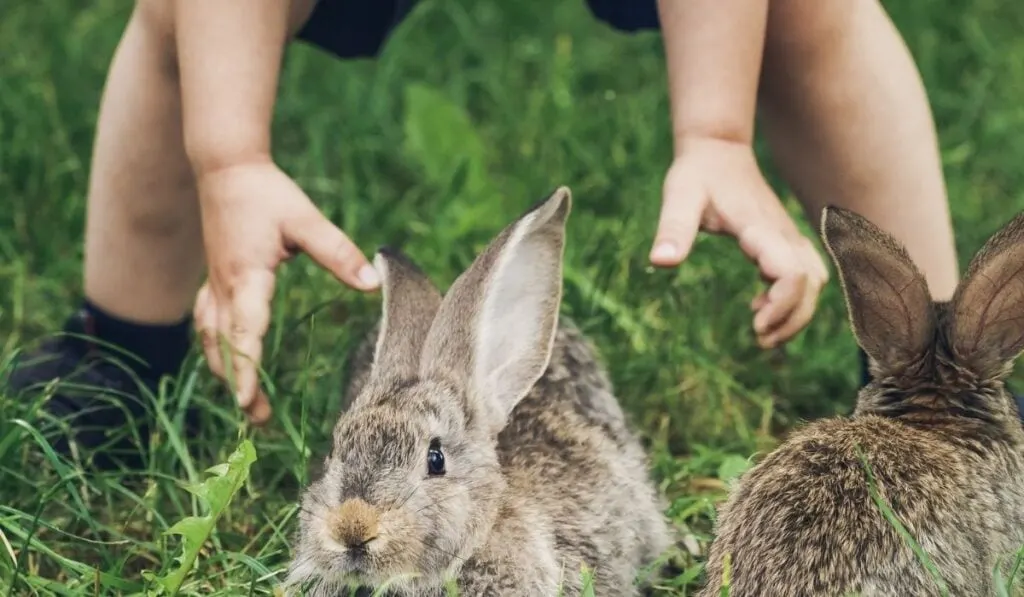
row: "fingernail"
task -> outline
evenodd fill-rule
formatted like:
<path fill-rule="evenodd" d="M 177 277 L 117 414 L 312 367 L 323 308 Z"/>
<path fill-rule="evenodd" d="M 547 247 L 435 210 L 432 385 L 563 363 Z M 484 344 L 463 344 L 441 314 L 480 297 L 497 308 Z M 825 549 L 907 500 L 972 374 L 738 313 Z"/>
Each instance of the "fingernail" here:
<path fill-rule="evenodd" d="M 366 288 L 376 288 L 380 283 L 380 279 L 378 274 L 374 268 L 368 264 L 362 267 L 357 274 L 360 281 Z"/>
<path fill-rule="evenodd" d="M 674 243 L 667 241 L 663 241 L 656 245 L 651 254 L 651 259 L 658 261 L 670 261 L 678 258 L 679 252 Z"/>
<path fill-rule="evenodd" d="M 766 330 L 768 326 L 768 317 L 765 313 L 765 311 L 760 311 L 755 316 L 753 324 L 754 329 L 755 333 L 759 334 L 763 334 Z"/>

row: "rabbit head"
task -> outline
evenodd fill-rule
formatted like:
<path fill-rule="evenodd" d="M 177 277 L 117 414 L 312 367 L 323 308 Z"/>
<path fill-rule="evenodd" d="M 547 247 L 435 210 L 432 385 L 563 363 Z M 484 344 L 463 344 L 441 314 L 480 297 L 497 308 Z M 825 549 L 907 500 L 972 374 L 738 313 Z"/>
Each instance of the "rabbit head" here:
<path fill-rule="evenodd" d="M 383 307 L 371 370 L 353 402 L 337 423 L 322 477 L 312 483 L 303 496 L 298 545 L 287 583 L 311 585 L 325 593 L 353 584 L 416 587 L 435 586 L 454 572 L 487 537 L 501 506 L 504 483 L 495 441 L 513 409 L 539 379 L 549 364 L 560 304 L 565 223 L 570 210 L 570 191 L 563 186 L 507 227 L 453 284 L 444 299 L 421 271 L 398 253 L 381 250 L 374 261 L 382 277 Z"/>
<path fill-rule="evenodd" d="M 844 209 L 829 206 L 822 215 L 822 233 L 827 248 L 837 267 L 855 337 L 868 357 L 873 380 L 861 391 L 856 414 L 876 414 L 889 417 L 939 414 L 971 417 L 1017 425 L 1017 406 L 1004 387 L 1004 380 L 1024 346 L 1024 213 L 1018 216 L 992 237 L 976 255 L 950 301 L 933 302 L 925 278 L 911 260 L 904 247 L 864 217 Z"/>

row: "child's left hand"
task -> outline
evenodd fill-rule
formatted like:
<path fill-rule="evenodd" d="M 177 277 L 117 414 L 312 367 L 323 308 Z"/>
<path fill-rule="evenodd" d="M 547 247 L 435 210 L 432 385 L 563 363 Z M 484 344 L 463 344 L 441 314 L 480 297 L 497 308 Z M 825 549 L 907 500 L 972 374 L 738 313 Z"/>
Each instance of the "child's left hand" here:
<path fill-rule="evenodd" d="M 650 257 L 654 265 L 666 267 L 678 265 L 686 258 L 700 229 L 736 238 L 747 257 L 759 267 L 761 276 L 771 287 L 752 300 L 751 307 L 755 313 L 753 325 L 759 344 L 764 348 L 774 347 L 790 339 L 810 322 L 821 289 L 829 277 L 824 261 L 811 242 L 802 235 L 762 175 L 751 147 L 743 143 L 702 137 L 683 140 L 678 146 L 677 156 L 667 174 L 663 189 L 663 202 L 657 236 Z"/>

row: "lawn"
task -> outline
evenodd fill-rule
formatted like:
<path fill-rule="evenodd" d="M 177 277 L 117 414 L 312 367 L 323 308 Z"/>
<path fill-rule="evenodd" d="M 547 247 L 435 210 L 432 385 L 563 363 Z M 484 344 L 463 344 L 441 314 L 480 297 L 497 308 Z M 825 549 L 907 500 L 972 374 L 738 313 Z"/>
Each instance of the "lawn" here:
<path fill-rule="evenodd" d="M 723 497 L 726 483 L 800 420 L 850 411 L 859 379 L 856 352 L 836 279 L 825 289 L 814 324 L 782 350 L 763 353 L 752 340 L 748 303 L 761 282 L 731 240 L 702 237 L 683 268 L 653 271 L 646 262 L 657 216 L 661 181 L 671 155 L 664 63 L 658 34 L 619 35 L 591 17 L 582 1 L 431 0 L 422 2 L 377 61 L 339 62 L 308 46 L 289 50 L 274 127 L 277 160 L 369 255 L 379 244 L 399 245 L 444 287 L 503 226 L 555 185 L 569 184 L 577 201 L 569 223 L 563 312 L 574 317 L 599 347 L 623 402 L 650 445 L 656 476 L 672 503 L 670 514 L 697 553 L 706 548 L 715 503 Z M 204 470 L 225 461 L 248 438 L 257 454 L 248 478 L 225 509 L 181 591 L 193 595 L 269 595 L 288 558 L 298 493 L 322 454 L 339 409 L 345 354 L 378 314 L 379 298 L 347 291 L 302 257 L 282 270 L 265 360 L 276 416 L 268 429 L 252 430 L 197 358 L 190 360 L 176 385 L 155 398 L 163 415 L 146 470 L 89 476 L 50 457 L 35 432 L 38 404 L 0 399 L 0 594 L 117 594 L 142 590 L 142 571 L 167 575 L 181 551 L 180 537 L 164 533 L 177 521 L 203 511 L 183 485 L 205 479 Z M 0 368 L 21 348 L 58 326 L 79 296 L 82 231 L 92 135 L 105 70 L 132 4 L 124 0 L 12 0 L 0 12 Z M 918 0 L 889 6 L 923 72 L 937 118 L 962 262 L 1024 205 L 1024 9 L 1000 0 Z M 178 422 L 187 403 L 204 412 L 201 435 L 183 438 Z M 700 581 L 700 557 L 694 557 L 669 594 L 684 595 Z"/>

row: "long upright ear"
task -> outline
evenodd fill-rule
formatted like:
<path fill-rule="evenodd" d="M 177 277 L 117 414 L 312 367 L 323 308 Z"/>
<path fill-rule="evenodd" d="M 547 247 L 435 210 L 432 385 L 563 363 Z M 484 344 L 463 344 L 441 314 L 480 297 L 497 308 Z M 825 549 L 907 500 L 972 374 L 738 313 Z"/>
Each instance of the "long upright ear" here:
<path fill-rule="evenodd" d="M 374 258 L 374 265 L 382 279 L 383 308 L 374 355 L 372 373 L 373 377 L 410 377 L 418 374 L 421 354 L 429 330 L 441 303 L 440 293 L 421 270 L 401 253 L 382 247 Z"/>
<path fill-rule="evenodd" d="M 837 268 L 853 331 L 859 344 L 872 361 L 877 373 L 885 375 L 899 372 L 928 352 L 934 340 L 936 328 L 935 314 L 926 281 L 912 261 L 904 247 L 888 234 L 860 215 L 838 207 L 827 206 L 822 213 L 822 235 L 826 246 Z"/>
<path fill-rule="evenodd" d="M 562 267 L 566 219 L 572 206 L 569 188 L 560 187 L 546 200 L 536 205 L 504 230 L 454 283 L 445 298 L 428 336 L 421 364 L 424 374 L 441 373 L 461 384 L 496 429 L 503 426 L 508 414 L 543 374 L 550 360 L 562 291 Z"/>
<path fill-rule="evenodd" d="M 1006 374 L 1013 362 L 1024 349 L 1024 213 L 1017 216 L 987 242 L 972 261 L 953 299 L 951 306 L 953 314 L 950 333 L 950 344 L 957 362 L 984 377 L 997 378 Z"/>

